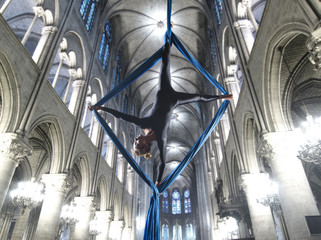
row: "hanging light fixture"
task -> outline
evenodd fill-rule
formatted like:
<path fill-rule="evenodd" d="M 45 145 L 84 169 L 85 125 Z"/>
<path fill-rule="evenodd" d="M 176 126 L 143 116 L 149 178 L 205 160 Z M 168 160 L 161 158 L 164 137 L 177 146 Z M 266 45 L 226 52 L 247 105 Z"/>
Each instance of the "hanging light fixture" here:
<path fill-rule="evenodd" d="M 23 214 L 26 208 L 27 208 L 31 209 L 35 207 L 43 201 L 44 197 L 44 184 L 42 183 L 36 183 L 34 178 L 32 178 L 31 181 L 24 182 L 20 182 L 18 183 L 18 187 L 10 192 L 11 200 L 12 204 L 16 206 L 23 209 L 22 212 Z"/>
<path fill-rule="evenodd" d="M 301 127 L 299 130 L 301 134 L 300 138 L 302 142 L 300 149 L 297 156 L 300 159 L 306 162 L 311 162 L 315 164 L 320 164 L 321 162 L 321 140 L 319 134 L 321 130 L 321 118 L 317 118 L 315 119 L 310 115 L 306 116 L 307 121 L 303 122 Z"/>

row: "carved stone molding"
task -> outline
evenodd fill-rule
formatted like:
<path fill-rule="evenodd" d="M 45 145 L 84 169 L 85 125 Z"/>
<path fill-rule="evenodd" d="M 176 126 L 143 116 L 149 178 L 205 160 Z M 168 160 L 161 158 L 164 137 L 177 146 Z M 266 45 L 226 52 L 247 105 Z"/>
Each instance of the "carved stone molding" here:
<path fill-rule="evenodd" d="M 26 140 L 21 138 L 19 135 L 11 133 L 0 134 L 0 155 L 1 155 L 5 158 L 9 158 L 14 161 L 18 163 L 24 158 L 24 157 L 29 156 L 32 154 L 32 147 L 28 144 Z"/>
<path fill-rule="evenodd" d="M 223 203 L 219 205 L 219 212 L 215 214 L 220 216 L 220 218 L 228 217 L 232 217 L 239 221 L 241 220 L 245 220 L 247 222 L 250 218 L 250 216 L 248 208 L 246 201 L 239 199 L 234 199 L 230 201 Z"/>
<path fill-rule="evenodd" d="M 313 32 L 312 32 L 306 43 L 306 45 L 310 53 L 309 57 L 308 57 L 310 61 L 314 66 L 314 70 L 320 70 L 321 68 L 321 27 L 320 27 Z"/>
<path fill-rule="evenodd" d="M 113 221 L 114 215 L 112 211 L 108 210 L 109 211 L 96 211 L 96 213 L 95 214 L 98 220 L 103 222 L 106 223 L 111 223 L 109 222 Z"/>
<path fill-rule="evenodd" d="M 271 165 L 270 162 L 272 161 L 275 154 L 272 147 L 268 142 L 267 140 L 263 139 L 259 144 L 257 149 L 257 153 L 260 159 L 265 162 L 269 165 Z"/>
<path fill-rule="evenodd" d="M 42 177 L 42 182 L 44 182 L 46 191 L 48 190 L 53 191 L 61 192 L 65 193 L 70 189 L 72 185 L 72 181 L 71 180 L 68 176 L 67 174 L 44 174 Z"/>
<path fill-rule="evenodd" d="M 83 209 L 91 212 L 94 213 L 96 207 L 96 203 L 94 199 L 94 197 L 89 196 L 87 197 L 75 197 L 74 200 L 77 206 L 77 208 Z"/>
<path fill-rule="evenodd" d="M 43 27 L 42 31 L 42 35 L 50 33 L 54 33 L 58 31 L 58 28 L 53 26 L 46 26 L 44 27 Z"/>

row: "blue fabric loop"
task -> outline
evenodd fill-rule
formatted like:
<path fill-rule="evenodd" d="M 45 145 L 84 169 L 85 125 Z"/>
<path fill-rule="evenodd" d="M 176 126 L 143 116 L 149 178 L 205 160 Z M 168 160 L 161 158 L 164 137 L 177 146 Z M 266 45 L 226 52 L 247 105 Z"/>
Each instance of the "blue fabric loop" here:
<path fill-rule="evenodd" d="M 132 167 L 153 191 L 150 201 L 150 204 L 145 226 L 144 240 L 160 240 L 160 224 L 159 201 L 159 193 L 163 193 L 175 180 L 188 164 L 199 150 L 207 139 L 223 115 L 231 101 L 225 100 L 221 105 L 213 119 L 178 166 L 166 178 L 159 187 L 158 190 L 156 187 L 125 148 L 100 114 L 95 109 L 92 111 L 104 130 L 127 161 Z M 162 57 L 162 47 L 157 51 L 118 85 L 108 93 L 99 101 L 94 105 L 97 106 L 103 105 L 117 94 L 132 83 L 143 74 L 157 63 Z M 214 86 L 224 94 L 228 92 L 219 84 L 217 80 L 213 77 L 192 57 L 179 40 L 174 33 L 172 33 L 170 26 L 170 20 L 172 5 L 172 0 L 168 0 L 167 23 L 167 30 L 164 41 L 172 43 L 173 42 L 176 47 L 190 63 L 194 65 Z"/>

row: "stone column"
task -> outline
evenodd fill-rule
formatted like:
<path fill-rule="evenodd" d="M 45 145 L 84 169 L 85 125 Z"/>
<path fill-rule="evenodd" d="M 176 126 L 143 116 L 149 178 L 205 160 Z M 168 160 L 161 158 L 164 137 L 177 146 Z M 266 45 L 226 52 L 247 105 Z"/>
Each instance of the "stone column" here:
<path fill-rule="evenodd" d="M 9 203 L 7 204 L 5 204 L 1 212 L 0 227 L 1 225 L 0 234 L 0 239 L 7 239 L 8 234 L 10 229 L 11 224 L 16 208 L 13 204 Z"/>
<path fill-rule="evenodd" d="M 43 51 L 46 49 L 46 43 L 50 36 L 57 32 L 57 28 L 52 26 L 44 26 L 42 30 L 41 37 L 34 52 L 32 57 L 34 61 L 38 64 L 39 64 L 39 61 L 41 54 L 47 55 L 47 52 Z M 47 44 L 47 45 L 51 45 L 49 44 Z M 48 49 L 48 46 L 47 47 Z"/>
<path fill-rule="evenodd" d="M 274 178 L 278 184 L 280 201 L 284 215 L 290 240 L 299 240 L 312 239 L 309 235 L 305 220 L 305 216 L 312 215 L 319 215 L 318 209 L 301 162 L 297 157 L 297 151 L 299 148 L 294 140 L 298 137 L 292 132 L 288 132 L 280 133 L 275 132 L 264 134 L 262 143 L 260 144 L 259 155 L 266 157 L 270 162 Z"/>
<path fill-rule="evenodd" d="M 19 240 L 23 239 L 28 222 L 29 217 L 30 213 L 30 209 L 28 208 L 26 208 L 23 213 L 23 210 L 20 210 L 20 213 L 17 219 L 13 232 L 11 239 L 12 240 Z"/>
<path fill-rule="evenodd" d="M 127 173 L 127 189 L 130 195 L 133 195 L 134 191 L 135 181 L 135 172 L 131 166 L 129 165 L 128 164 Z"/>
<path fill-rule="evenodd" d="M 2 14 L 3 15 L 6 10 L 11 2 L 13 0 L 6 0 L 3 4 L 1 8 L 0 9 L 0 14 Z"/>
<path fill-rule="evenodd" d="M 125 226 L 124 221 L 122 220 L 115 220 L 111 222 L 110 226 L 109 237 L 113 239 L 121 240 L 122 236 L 122 232 Z"/>
<path fill-rule="evenodd" d="M 35 235 L 35 240 L 47 240 L 45 239 L 51 240 L 56 238 L 59 226 L 60 215 L 65 195 L 70 185 L 70 181 L 66 174 L 45 174 L 42 176 L 42 180 L 45 184 L 45 196 L 43 202 L 41 211 Z"/>
<path fill-rule="evenodd" d="M 103 226 L 101 230 L 103 231 L 98 235 L 96 236 L 96 240 L 106 240 L 108 239 L 108 235 L 110 224 L 113 218 L 113 214 L 112 211 L 96 211 L 96 216 L 100 224 Z"/>
<path fill-rule="evenodd" d="M 123 183 L 124 183 L 126 161 L 122 154 L 118 154 L 118 165 L 117 174 L 118 178 L 122 184 Z"/>
<path fill-rule="evenodd" d="M 33 27 L 36 22 L 36 20 L 44 15 L 44 10 L 42 6 L 37 6 L 33 7 L 33 8 L 35 15 L 25 34 L 22 40 L 21 41 L 22 45 L 26 45 L 25 44 L 27 41 L 30 35 L 31 31 Z"/>
<path fill-rule="evenodd" d="M 65 93 L 63 98 L 63 102 L 66 104 L 69 92 L 70 86 L 73 81 L 77 75 L 77 70 L 73 68 L 70 68 L 68 71 L 70 76 L 69 77 L 68 83 L 66 87 Z M 69 104 L 70 106 L 70 101 Z"/>
<path fill-rule="evenodd" d="M 242 4 L 246 9 L 247 15 L 256 31 L 257 33 L 258 29 L 258 25 L 256 21 L 252 11 L 251 8 L 252 4 L 252 0 L 242 0 Z"/>
<path fill-rule="evenodd" d="M 250 54 L 251 50 L 251 46 L 249 50 L 249 48 L 247 42 L 248 40 L 246 39 L 245 41 L 245 35 L 244 37 L 242 29 L 246 27 L 242 21 L 244 21 L 245 20 L 240 20 L 233 23 L 234 27 L 238 36 L 239 41 L 241 45 L 243 55 L 247 62 L 249 59 Z M 250 45 L 253 45 L 254 41 L 253 39 L 253 43 Z M 249 32 L 251 31 L 246 31 Z"/>
<path fill-rule="evenodd" d="M 74 80 L 72 85 L 73 89 L 70 101 L 69 107 L 68 107 L 71 113 L 75 116 L 77 115 L 79 110 L 80 104 L 80 97 L 82 90 L 85 85 L 85 81 L 83 80 Z M 85 110 L 87 110 L 86 108 Z"/>
<path fill-rule="evenodd" d="M 241 175 L 241 181 L 240 186 L 245 192 L 246 196 L 252 224 L 255 239 L 266 240 L 272 240 L 277 239 L 276 233 L 270 207 L 269 206 L 265 206 L 257 202 L 257 198 L 262 196 L 258 192 L 264 185 L 269 179 L 268 174 L 264 173 L 257 174 L 245 174 Z"/>
<path fill-rule="evenodd" d="M 75 228 L 73 234 L 71 238 L 73 240 L 78 240 L 89 239 L 89 223 L 93 216 L 95 210 L 95 206 L 94 197 L 75 197 L 74 201 L 77 207 L 77 212 L 78 210 L 81 217 L 80 217 L 79 221 L 75 224 Z"/>
<path fill-rule="evenodd" d="M 212 239 L 212 232 L 211 225 L 210 212 L 212 211 L 209 199 L 207 182 L 208 182 L 206 173 L 207 169 L 205 165 L 206 163 L 203 158 L 204 154 L 198 154 L 199 157 L 194 159 L 195 172 L 196 178 L 196 184 L 198 203 L 198 209 L 199 213 L 203 216 L 200 219 L 200 229 L 201 239 Z"/>
<path fill-rule="evenodd" d="M 21 138 L 19 135 L 11 133 L 4 133 L 0 135 L 0 210 L 2 207 L 5 199 L 14 173 L 16 168 L 20 162 L 26 156 L 31 156 L 31 147 L 26 140 Z"/>
<path fill-rule="evenodd" d="M 107 160 L 106 158 L 108 165 L 112 168 L 113 168 L 114 162 L 114 155 L 117 151 L 117 149 L 113 142 L 110 139 L 107 143 Z"/>

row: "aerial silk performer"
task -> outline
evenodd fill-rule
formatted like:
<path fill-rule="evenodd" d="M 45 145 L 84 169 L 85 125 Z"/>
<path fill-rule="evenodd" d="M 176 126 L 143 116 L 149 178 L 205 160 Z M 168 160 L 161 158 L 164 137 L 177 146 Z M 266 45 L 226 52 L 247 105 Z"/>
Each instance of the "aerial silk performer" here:
<path fill-rule="evenodd" d="M 161 181 L 165 167 L 166 161 L 167 132 L 170 123 L 173 110 L 180 105 L 196 102 L 207 102 L 222 99 L 232 100 L 232 95 L 214 95 L 192 94 L 175 91 L 171 86 L 170 63 L 170 56 L 171 48 L 169 43 L 166 43 L 163 49 L 162 56 L 162 63 L 160 73 L 158 90 L 155 99 L 154 104 L 148 116 L 141 118 L 130 115 L 108 108 L 100 106 L 93 106 L 89 107 L 90 110 L 94 109 L 98 110 L 102 110 L 111 114 L 115 117 L 137 125 L 144 130 L 145 135 L 139 135 L 134 141 L 134 153 L 138 156 L 143 156 L 147 159 L 151 158 L 150 150 L 151 152 L 152 141 L 156 141 L 160 152 L 160 161 L 156 169 L 156 175 L 155 177 L 156 181 L 155 185 L 158 187 Z"/>
<path fill-rule="evenodd" d="M 138 174 L 150 187 L 153 191 L 151 198 L 145 226 L 144 240 L 160 240 L 159 194 L 164 192 L 170 186 L 189 163 L 196 154 L 207 139 L 223 115 L 229 104 L 232 97 L 226 91 L 189 53 L 171 30 L 171 16 L 172 0 L 167 0 L 167 31 L 165 35 L 165 44 L 148 59 L 93 106 L 89 108 L 94 112 L 95 116 L 111 139 L 127 161 Z M 206 102 L 215 100 L 220 98 L 225 99 L 212 120 L 202 134 L 176 168 L 159 185 L 163 172 L 163 166 L 166 160 L 166 141 L 167 131 L 173 109 L 179 105 L 197 101 L 204 101 Z M 108 101 L 132 83 L 143 74 L 157 63 L 162 58 L 162 63 L 159 84 L 159 89 L 153 109 L 148 117 L 140 118 L 124 114 L 112 109 L 101 107 Z M 133 146 L 137 149 L 143 149 L 148 147 L 150 141 L 157 141 L 158 146 L 161 156 L 161 162 L 158 168 L 158 174 L 155 185 L 148 177 L 133 158 L 124 147 L 115 134 L 98 111 L 99 109 L 104 110 L 118 118 L 122 118 L 145 129 L 145 136 L 138 136 Z M 177 92 L 172 88 L 170 81 L 170 71 L 169 67 L 170 59 L 170 49 L 172 43 L 189 62 L 195 66 L 223 95 L 218 96 L 190 94 Z M 143 151 L 139 154 L 147 154 Z"/>

